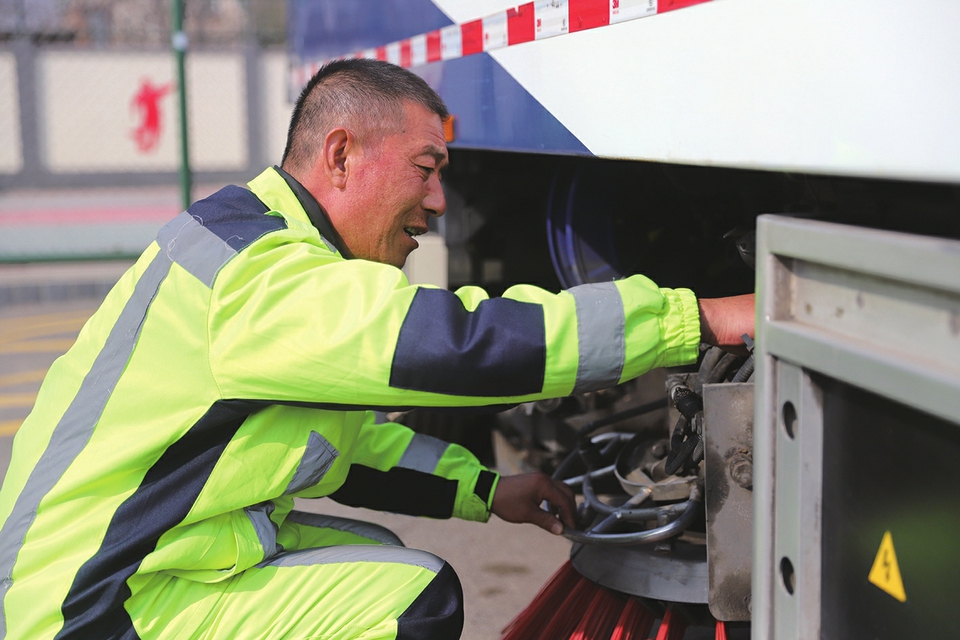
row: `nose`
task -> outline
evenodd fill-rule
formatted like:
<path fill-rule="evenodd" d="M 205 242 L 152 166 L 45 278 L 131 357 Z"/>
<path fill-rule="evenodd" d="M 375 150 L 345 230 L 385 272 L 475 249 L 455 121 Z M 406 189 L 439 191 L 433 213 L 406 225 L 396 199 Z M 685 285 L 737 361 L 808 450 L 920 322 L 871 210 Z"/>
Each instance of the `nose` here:
<path fill-rule="evenodd" d="M 440 217 L 445 213 L 446 207 L 446 200 L 441 181 L 438 175 L 434 174 L 428 179 L 427 186 L 427 193 L 422 202 L 422 206 L 433 216 Z"/>

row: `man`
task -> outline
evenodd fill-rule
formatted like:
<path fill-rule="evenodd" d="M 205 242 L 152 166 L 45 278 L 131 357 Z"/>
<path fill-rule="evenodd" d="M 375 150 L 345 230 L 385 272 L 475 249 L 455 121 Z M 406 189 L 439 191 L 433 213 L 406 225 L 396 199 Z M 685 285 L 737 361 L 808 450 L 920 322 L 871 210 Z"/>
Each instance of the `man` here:
<path fill-rule="evenodd" d="M 391 533 L 369 524 L 294 512 L 293 497 L 331 497 L 344 503 L 419 515 L 486 520 L 491 512 L 511 522 L 532 522 L 555 533 L 572 524 L 573 494 L 541 473 L 499 478 L 464 450 L 391 423 L 375 425 L 371 409 L 497 405 L 560 396 L 626 381 L 653 367 L 692 362 L 701 339 L 733 346 L 752 326 L 752 297 L 697 302 L 689 291 L 660 290 L 642 276 L 557 294 L 518 286 L 496 300 L 471 287 L 453 292 L 409 285 L 399 268 L 445 203 L 439 177 L 448 160 L 441 121 L 448 114 L 440 98 L 417 76 L 384 62 L 353 60 L 329 64 L 308 84 L 295 109 L 281 169 L 268 169 L 245 188 L 227 187 L 168 223 L 83 329 L 74 347 L 50 369 L 33 411 L 20 429 L 0 496 L 0 593 L 6 638 L 457 638 L 463 623 L 458 577 L 439 557 L 402 547 Z M 557 516 L 538 508 L 546 500 Z"/>

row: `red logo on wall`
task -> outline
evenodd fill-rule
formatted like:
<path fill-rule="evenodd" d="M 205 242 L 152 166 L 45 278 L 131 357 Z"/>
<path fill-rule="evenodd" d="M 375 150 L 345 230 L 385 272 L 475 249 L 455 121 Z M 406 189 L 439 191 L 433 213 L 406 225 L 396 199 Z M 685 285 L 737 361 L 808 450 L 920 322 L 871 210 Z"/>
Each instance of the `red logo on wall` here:
<path fill-rule="evenodd" d="M 140 81 L 140 87 L 131 100 L 131 109 L 135 111 L 139 120 L 138 126 L 132 131 L 131 135 L 141 153 L 148 153 L 154 150 L 159 142 L 162 124 L 160 102 L 162 98 L 173 91 L 173 84 L 153 85 L 149 79 L 145 78 Z"/>

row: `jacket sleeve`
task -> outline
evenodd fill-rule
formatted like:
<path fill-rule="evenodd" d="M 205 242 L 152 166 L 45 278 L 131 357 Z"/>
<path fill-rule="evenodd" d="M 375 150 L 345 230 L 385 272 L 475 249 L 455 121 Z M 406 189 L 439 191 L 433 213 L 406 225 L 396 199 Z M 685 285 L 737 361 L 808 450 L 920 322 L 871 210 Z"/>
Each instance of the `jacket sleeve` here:
<path fill-rule="evenodd" d="M 453 291 L 409 285 L 400 269 L 364 260 L 345 260 L 293 228 L 263 236 L 226 264 L 213 283 L 210 324 L 210 365 L 223 397 L 260 399 L 338 409 L 474 406 L 518 403 L 607 387 L 635 377 L 652 368 L 694 362 L 700 338 L 697 304 L 691 291 L 662 289 L 641 275 L 613 282 L 585 285 L 555 294 L 532 286 L 515 286 L 493 300 L 476 286 Z"/>
<path fill-rule="evenodd" d="M 396 423 L 375 423 L 373 414 L 369 412 L 359 434 L 346 480 L 330 497 L 342 504 L 410 515 L 443 518 L 453 517 L 484 522 L 489 518 L 493 494 L 500 476 L 483 466 L 471 452 L 459 445 L 447 443 L 431 436 L 414 433 L 411 429 Z"/>

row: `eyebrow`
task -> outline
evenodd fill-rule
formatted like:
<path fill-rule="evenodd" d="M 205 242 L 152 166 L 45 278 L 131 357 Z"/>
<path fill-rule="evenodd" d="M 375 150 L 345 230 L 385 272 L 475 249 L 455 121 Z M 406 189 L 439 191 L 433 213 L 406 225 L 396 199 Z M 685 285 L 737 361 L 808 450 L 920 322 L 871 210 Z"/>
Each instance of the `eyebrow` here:
<path fill-rule="evenodd" d="M 428 145 L 422 149 L 419 155 L 427 155 L 433 157 L 438 163 L 438 169 L 447 166 L 449 163 L 448 155 L 440 148 L 432 145 Z"/>

